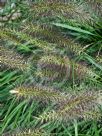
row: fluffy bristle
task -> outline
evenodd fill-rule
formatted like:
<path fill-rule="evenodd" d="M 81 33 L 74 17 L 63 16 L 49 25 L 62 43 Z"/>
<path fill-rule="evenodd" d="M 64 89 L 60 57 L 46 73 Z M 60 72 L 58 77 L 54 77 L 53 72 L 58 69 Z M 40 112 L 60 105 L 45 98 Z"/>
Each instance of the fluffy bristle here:
<path fill-rule="evenodd" d="M 38 19 L 41 19 L 42 17 L 49 18 L 56 18 L 57 16 L 64 17 L 68 19 L 75 17 L 74 18 L 76 17 L 77 18 L 75 19 L 80 18 L 80 20 L 86 20 L 84 21 L 88 20 L 88 22 L 91 18 L 90 14 L 86 12 L 82 9 L 82 7 L 77 4 L 71 2 L 57 1 L 51 1 L 47 0 L 49 1 L 36 2 L 33 4 L 31 8 L 33 9 L 30 11 L 34 11 L 34 17 Z"/>
<path fill-rule="evenodd" d="M 66 103 L 61 103 L 61 104 L 58 109 L 59 110 L 49 112 L 47 113 L 42 114 L 40 117 L 42 120 L 60 120 L 69 121 L 67 120 L 71 121 L 75 119 L 82 119 L 87 120 L 98 119 L 102 117 L 101 113 L 98 108 L 99 105 L 102 105 L 102 99 L 99 102 L 99 95 L 102 98 L 102 93 L 101 95 L 100 91 L 96 92 L 92 91 L 87 91 L 87 92 L 75 94 L 76 95 L 70 95 L 70 97 L 67 97 L 67 101 L 64 102 Z"/>
<path fill-rule="evenodd" d="M 0 63 L 3 65 L 7 66 L 8 68 L 17 69 L 23 71 L 27 69 L 29 65 L 28 64 L 23 57 L 11 50 L 9 50 L 3 47 L 1 47 L 0 50 Z"/>
<path fill-rule="evenodd" d="M 60 48 L 64 48 L 69 52 L 71 52 L 75 54 L 75 55 L 79 55 L 83 49 L 81 45 L 75 42 L 70 38 L 66 36 L 65 38 L 65 36 L 61 34 L 61 32 L 52 27 L 48 26 L 45 24 L 34 24 L 30 23 L 28 24 L 24 24 L 26 25 L 22 26 L 23 30 L 23 32 L 28 33 L 31 35 L 39 36 L 44 38 L 45 39 L 46 39 L 51 42 L 56 44 L 56 46 Z"/>
<path fill-rule="evenodd" d="M 41 77 L 42 78 L 47 77 L 49 81 L 50 78 L 51 80 L 55 78 L 58 80 L 60 77 L 62 81 L 65 77 L 66 80 L 71 79 L 69 80 L 73 80 L 73 76 L 74 74 L 74 79 L 77 80 L 79 80 L 84 79 L 89 77 L 93 77 L 95 76 L 94 72 L 85 66 L 74 62 L 67 57 L 68 56 L 52 55 L 46 55 L 42 57 L 41 58 L 38 62 L 38 71 L 37 69 L 36 75 Z"/>
<path fill-rule="evenodd" d="M 40 129 L 42 130 L 38 129 L 34 129 L 34 130 L 29 129 L 27 130 L 23 131 L 25 130 L 12 134 L 7 134 L 7 136 L 47 136 L 47 134 L 44 130 Z M 5 136 L 6 136 L 6 135 L 5 134 Z"/>
<path fill-rule="evenodd" d="M 39 98 L 39 100 L 50 101 L 54 102 L 55 101 L 56 102 L 61 101 L 65 101 L 66 100 L 66 96 L 60 92 L 54 89 L 38 85 L 32 87 L 30 86 L 31 87 L 21 86 L 10 91 L 10 93 L 14 93 L 15 94 L 19 97 L 22 97 L 30 99 L 36 98 L 34 99 L 38 98 L 37 99 Z"/>

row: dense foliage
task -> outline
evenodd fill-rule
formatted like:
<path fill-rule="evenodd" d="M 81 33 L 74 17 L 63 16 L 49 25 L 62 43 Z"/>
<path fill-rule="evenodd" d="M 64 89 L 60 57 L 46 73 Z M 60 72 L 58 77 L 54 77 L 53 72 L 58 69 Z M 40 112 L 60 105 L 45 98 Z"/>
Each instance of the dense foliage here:
<path fill-rule="evenodd" d="M 23 135 L 28 136 L 102 136 L 102 1 L 100 0 L 31 0 L 11 0 L 7 1 L 6 5 L 0 9 L 0 134 L 6 136 L 12 135 L 23 136 Z"/>

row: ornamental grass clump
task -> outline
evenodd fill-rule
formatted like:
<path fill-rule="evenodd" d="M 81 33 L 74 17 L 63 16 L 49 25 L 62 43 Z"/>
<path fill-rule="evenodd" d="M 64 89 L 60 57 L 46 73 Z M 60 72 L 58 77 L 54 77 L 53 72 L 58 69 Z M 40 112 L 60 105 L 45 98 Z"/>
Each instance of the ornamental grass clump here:
<path fill-rule="evenodd" d="M 11 17 L 9 20 L 0 22 L 0 97 L 0 134 L 6 136 L 6 135 L 29 136 L 46 136 L 51 135 L 58 136 L 91 135 L 101 135 L 102 132 L 100 123 L 102 119 L 102 68 L 101 64 L 102 34 L 101 32 L 102 28 L 100 15 L 102 14 L 100 2 L 95 0 L 93 1 L 87 0 L 83 1 L 59 0 L 45 0 L 23 1 L 18 0 L 9 6 L 5 7 L 1 12 L 4 12 L 1 18 L 7 18 L 11 13 Z M 12 20 L 12 13 L 13 15 L 19 12 L 20 16 Z M 94 13 L 93 7 L 98 11 Z M 16 10 L 11 11 L 13 6 Z"/>

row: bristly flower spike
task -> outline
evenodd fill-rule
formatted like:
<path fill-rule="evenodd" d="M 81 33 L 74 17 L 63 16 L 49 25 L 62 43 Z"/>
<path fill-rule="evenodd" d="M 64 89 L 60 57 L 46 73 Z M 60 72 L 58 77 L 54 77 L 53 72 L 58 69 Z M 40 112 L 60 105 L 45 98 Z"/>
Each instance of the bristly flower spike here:
<path fill-rule="evenodd" d="M 27 61 L 21 56 L 15 52 L 11 50 L 6 49 L 8 48 L 0 47 L 0 60 L 1 66 L 4 65 L 2 66 L 7 66 L 9 68 L 13 69 L 17 69 L 21 71 L 24 71 L 28 69 L 29 67 L 29 65 Z"/>
<path fill-rule="evenodd" d="M 16 133 L 8 135 L 10 134 L 7 135 L 9 136 L 49 136 L 46 134 L 48 133 L 43 130 L 44 129 L 39 130 L 41 129 L 37 129 L 31 130 L 32 129 L 28 129 L 26 130 L 20 131 Z"/>
<path fill-rule="evenodd" d="M 83 10 L 79 5 L 73 2 L 74 3 L 70 2 L 64 2 L 64 1 L 62 2 L 61 0 L 55 1 L 57 0 L 52 1 L 46 0 L 41 1 L 43 2 L 35 2 L 31 7 L 31 12 L 34 11 L 34 18 L 41 19 L 42 17 L 49 18 L 49 17 L 51 18 L 55 18 L 59 16 L 62 17 L 67 17 L 67 19 L 70 19 L 72 17 L 77 18 L 75 19 L 80 18 L 80 20 L 87 21 L 87 20 L 89 21 L 91 17 L 91 15 Z"/>
<path fill-rule="evenodd" d="M 65 48 L 69 53 L 69 51 L 75 54 L 75 55 L 79 55 L 83 50 L 82 46 L 80 44 L 75 42 L 70 38 L 66 36 L 66 37 L 62 35 L 60 31 L 57 30 L 50 26 L 50 23 L 48 27 L 46 24 L 42 24 L 38 23 L 40 24 L 36 24 L 28 23 L 30 24 L 26 24 L 20 28 L 24 28 L 23 29 L 22 31 L 26 33 L 29 33 L 31 35 L 40 36 L 45 38 L 46 39 L 47 39 L 53 43 L 57 44 L 56 46 L 60 48 Z M 26 28 L 24 27 L 27 26 Z"/>
<path fill-rule="evenodd" d="M 18 87 L 13 89 L 14 90 L 10 90 L 11 95 L 12 94 L 16 94 L 18 98 L 23 97 L 29 99 L 36 99 L 40 101 L 40 100 L 44 100 L 46 102 L 50 101 L 55 102 L 64 101 L 66 100 L 66 96 L 57 90 L 50 88 L 45 86 L 37 85 L 30 87 L 32 86 L 24 86 L 22 85 Z"/>
<path fill-rule="evenodd" d="M 80 120 L 78 119 L 91 120 L 95 119 L 99 120 L 102 116 L 101 111 L 100 111 L 98 106 L 101 105 L 102 107 L 102 92 L 100 91 L 97 92 L 93 91 L 87 91 L 83 93 L 78 93 L 67 98 L 67 101 L 65 103 L 61 103 L 58 109 L 56 110 L 49 111 L 48 113 L 46 112 L 44 112 L 41 116 L 40 114 L 39 120 L 41 119 L 42 122 L 45 121 L 51 120 L 56 121 L 58 120 L 68 122 L 69 120 L 69 122 L 74 120 L 75 119 Z"/>
<path fill-rule="evenodd" d="M 68 79 L 72 80 L 72 76 L 74 73 L 74 76 L 75 80 L 88 79 L 97 77 L 97 76 L 92 70 L 87 67 L 75 62 L 72 60 L 71 60 L 66 56 L 56 55 L 51 54 L 43 56 L 42 56 L 40 60 L 38 62 L 38 72 L 37 70 L 36 75 L 41 77 L 42 78 L 47 77 L 51 77 L 53 78 L 55 74 L 54 75 L 54 71 L 58 76 L 59 78 L 61 74 L 61 79 L 66 78 L 68 81 Z"/>

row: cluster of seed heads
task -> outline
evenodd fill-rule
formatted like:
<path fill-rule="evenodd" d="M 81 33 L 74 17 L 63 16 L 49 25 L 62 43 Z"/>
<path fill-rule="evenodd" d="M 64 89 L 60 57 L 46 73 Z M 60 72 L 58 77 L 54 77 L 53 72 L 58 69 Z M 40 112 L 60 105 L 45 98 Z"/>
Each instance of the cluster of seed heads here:
<path fill-rule="evenodd" d="M 43 117 L 40 118 L 53 119 L 51 118 L 55 117 L 54 119 L 60 118 L 61 119 L 69 120 L 76 119 L 87 119 L 100 118 L 101 116 L 98 107 L 98 105 L 102 105 L 102 92 L 100 91 L 89 91 L 72 94 L 71 93 L 65 94 L 64 94 L 57 90 L 51 89 L 50 88 L 38 85 L 39 86 L 29 87 L 21 86 L 10 91 L 11 93 L 15 94 L 19 97 L 22 97 L 30 99 L 37 98 L 39 98 L 39 100 L 49 101 L 56 102 L 57 106 L 58 104 L 58 109 L 54 110 L 52 115 L 52 112 L 47 113 L 41 116 Z"/>

